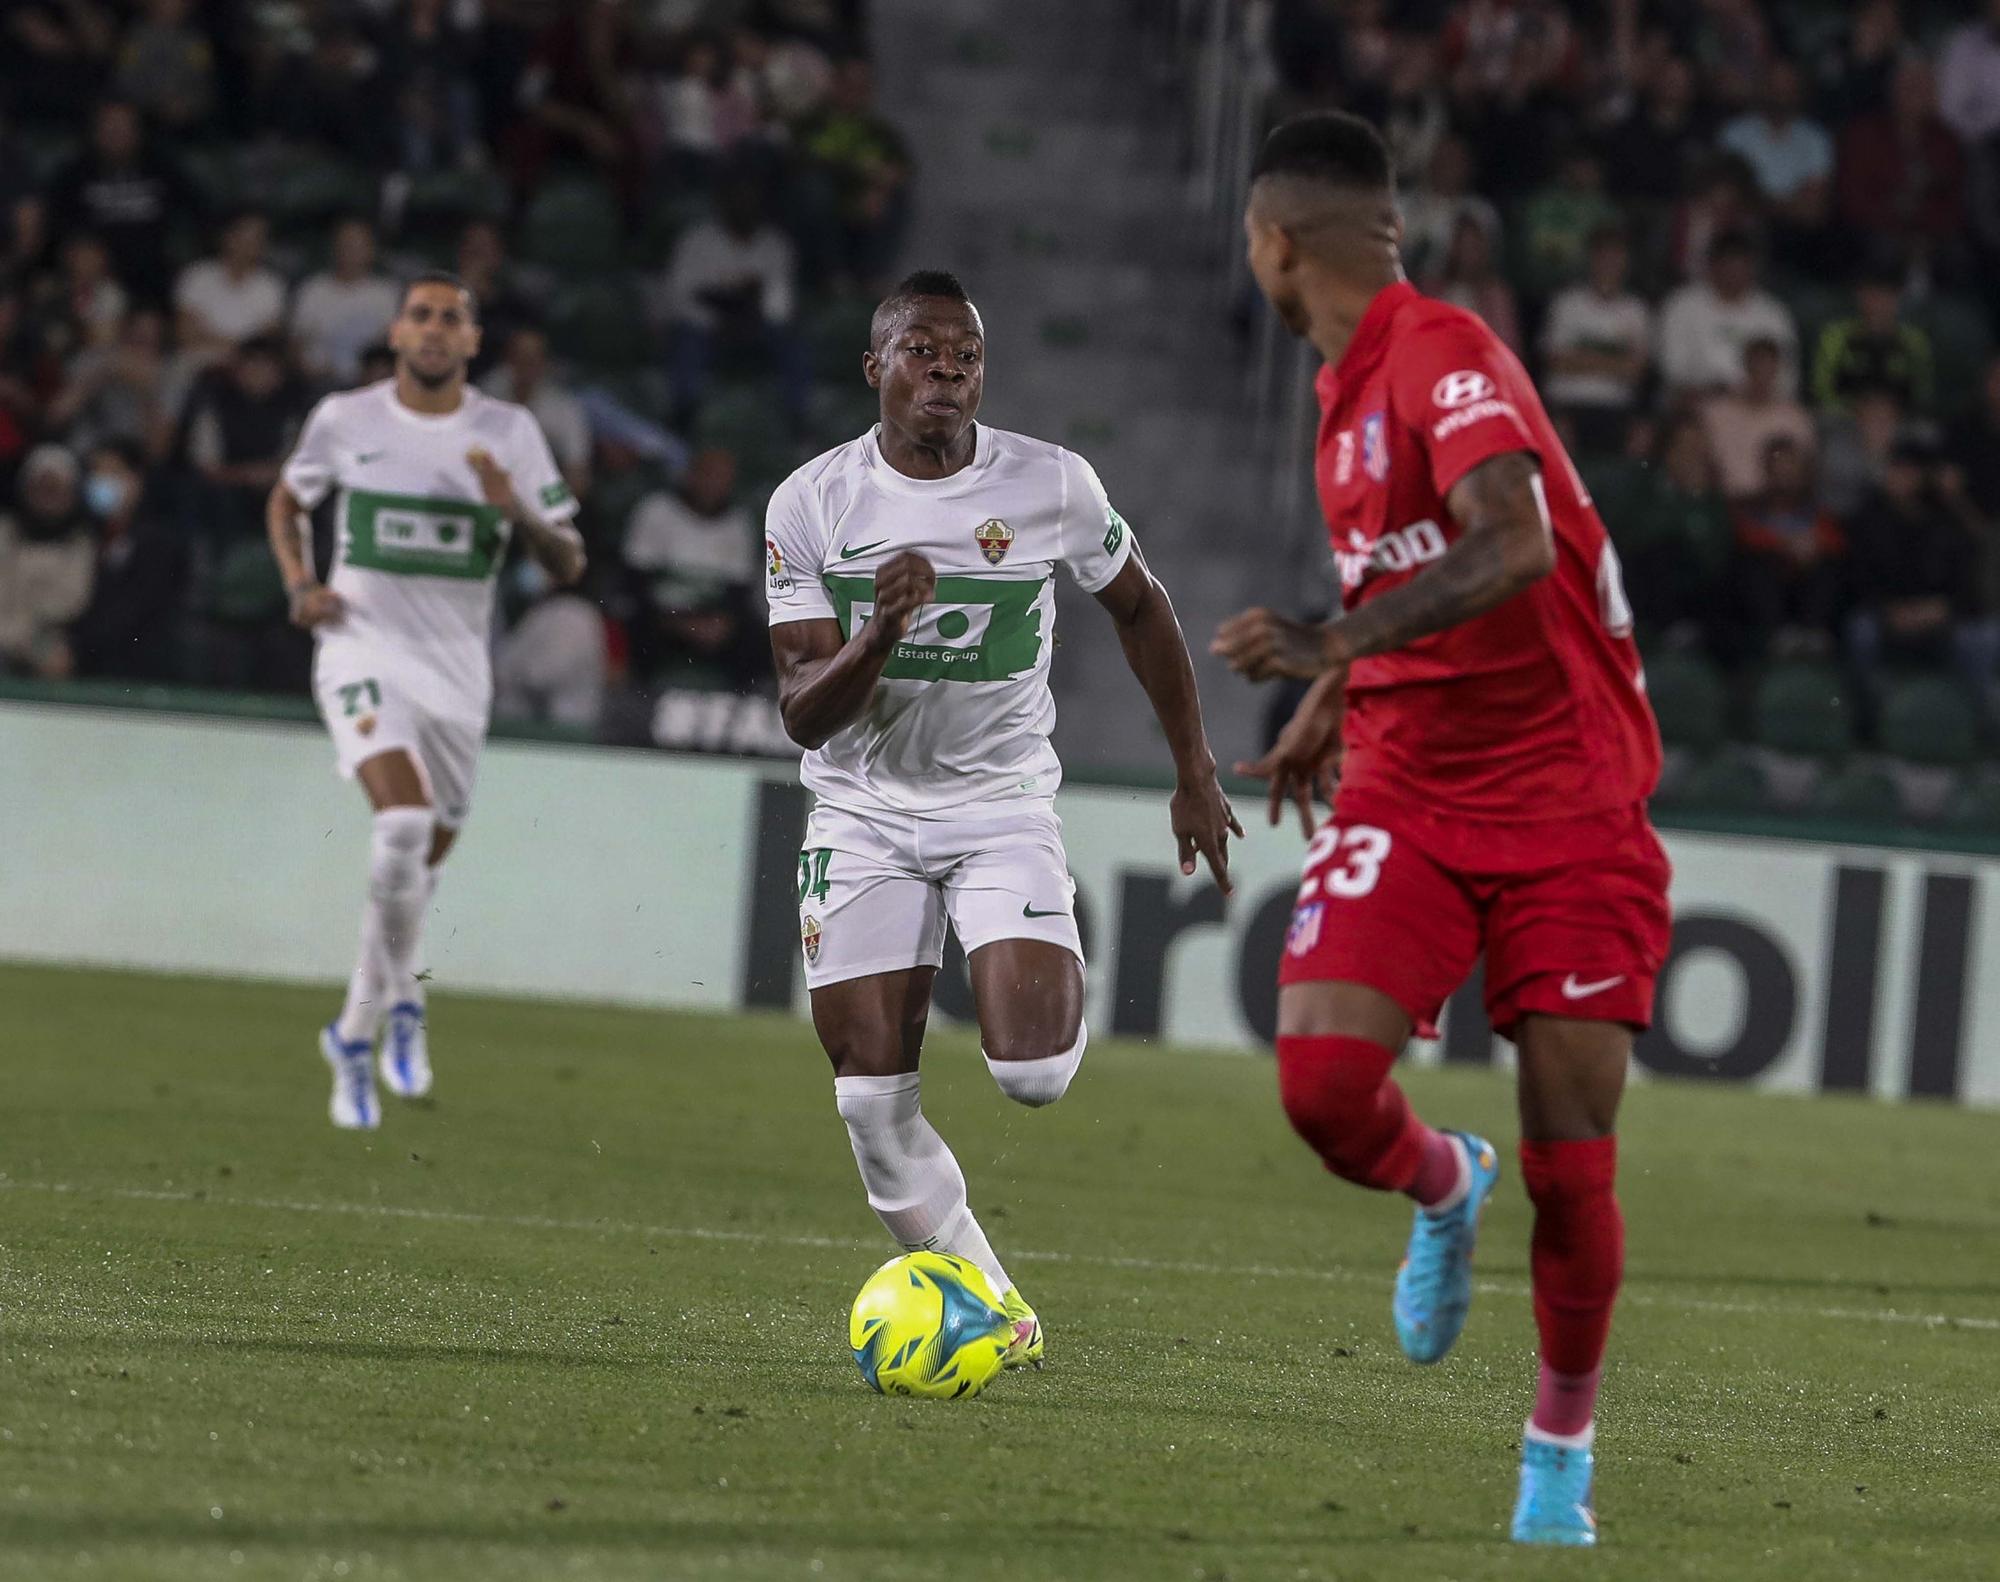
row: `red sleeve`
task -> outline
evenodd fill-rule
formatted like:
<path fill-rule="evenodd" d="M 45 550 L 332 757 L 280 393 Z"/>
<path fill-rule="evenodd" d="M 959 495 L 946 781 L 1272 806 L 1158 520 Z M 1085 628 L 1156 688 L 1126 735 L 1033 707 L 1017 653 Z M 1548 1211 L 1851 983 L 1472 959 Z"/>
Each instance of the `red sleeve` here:
<path fill-rule="evenodd" d="M 1534 391 L 1519 363 L 1488 327 L 1472 319 L 1444 319 L 1427 325 L 1392 347 L 1391 399 L 1397 421 L 1413 430 L 1428 461 L 1433 486 L 1441 499 L 1475 466 L 1497 455 L 1526 450 L 1539 458 L 1542 447 L 1534 436 Z"/>

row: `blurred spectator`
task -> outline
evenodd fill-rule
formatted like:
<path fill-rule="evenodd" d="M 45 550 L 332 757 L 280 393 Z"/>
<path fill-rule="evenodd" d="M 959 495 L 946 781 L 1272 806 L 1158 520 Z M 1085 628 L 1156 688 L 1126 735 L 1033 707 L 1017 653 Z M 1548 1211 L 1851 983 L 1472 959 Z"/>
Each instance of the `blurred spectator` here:
<path fill-rule="evenodd" d="M 1797 239 L 1816 235 L 1827 222 L 1834 162 L 1834 143 L 1824 127 L 1803 114 L 1804 86 L 1799 68 L 1790 60 L 1774 60 L 1766 70 L 1759 109 L 1732 120 L 1720 133 L 1720 145 L 1743 159 L 1750 169 L 1782 232 Z"/>
<path fill-rule="evenodd" d="M 410 0 L 383 33 L 383 65 L 386 87 L 396 103 L 392 141 L 385 151 L 395 168 L 405 174 L 433 173 L 485 162 L 480 144 L 481 114 L 471 71 L 479 48 L 480 8 L 441 0 Z"/>
<path fill-rule="evenodd" d="M 754 78 L 737 63 L 727 40 L 711 32 L 690 33 L 681 44 L 674 70 L 661 79 L 657 92 L 657 109 L 665 151 L 690 171 L 705 171 L 741 141 L 755 134 L 761 125 Z"/>
<path fill-rule="evenodd" d="M 1710 93 L 1727 110 L 1747 107 L 1765 76 L 1771 49 L 1771 28 L 1759 0 L 1703 0 L 1690 17 L 1694 57 L 1705 75 Z"/>
<path fill-rule="evenodd" d="M 113 14 L 104 7 L 81 0 L 14 0 L 0 11 L 7 31 L 0 41 L 0 88 L 4 88 L 6 101 L 25 123 L 59 123 L 98 86 L 104 62 L 115 42 Z"/>
<path fill-rule="evenodd" d="M 1781 435 L 1766 442 L 1763 487 L 1738 508 L 1736 523 L 1741 556 L 1737 579 L 1745 611 L 1755 631 L 1770 637 L 1773 650 L 1781 656 L 1825 652 L 1838 611 L 1842 584 L 1839 565 L 1847 547 L 1838 522 L 1817 502 L 1810 451 Z"/>
<path fill-rule="evenodd" d="M 331 7 L 305 38 L 303 48 L 287 49 L 267 83 L 260 118 L 266 128 L 290 141 L 340 151 L 345 157 L 371 166 L 382 162 L 393 142 L 393 118 L 384 113 L 379 54 L 368 45 L 355 17 Z"/>
<path fill-rule="evenodd" d="M 167 353 L 165 317 L 156 310 L 143 309 L 130 314 L 113 344 L 86 347 L 73 358 L 48 412 L 49 426 L 83 449 L 112 444 L 137 446 L 150 463 L 165 457 L 180 406 L 195 373 L 185 357 Z"/>
<path fill-rule="evenodd" d="M 208 118 L 215 98 L 215 62 L 209 40 L 189 20 L 189 0 L 143 0 L 142 15 L 126 32 L 117 55 L 115 88 L 160 124 L 176 131 L 187 131 Z"/>
<path fill-rule="evenodd" d="M 1680 197 L 1706 147 L 1698 111 L 1698 84 L 1692 65 L 1682 56 L 1666 53 L 1650 66 L 1640 103 L 1609 129 L 1602 141 L 1606 164 L 1616 175 L 1616 188 L 1625 199 L 1663 204 Z"/>
<path fill-rule="evenodd" d="M 1497 246 L 1501 235 L 1501 217 L 1492 203 L 1472 190 L 1473 158 L 1466 141 L 1454 135 L 1441 138 L 1429 161 L 1425 184 L 1403 195 L 1401 204 L 1404 226 L 1401 256 L 1412 278 L 1422 279 L 1442 272 L 1461 218 L 1470 216 L 1484 226 Z"/>
<path fill-rule="evenodd" d="M 1755 250 L 1748 236 L 1732 232 L 1719 236 L 1710 248 L 1706 280 L 1680 288 L 1667 299 L 1661 317 L 1659 359 L 1661 374 L 1670 395 L 1699 394 L 1736 387 L 1743 377 L 1745 349 L 1753 339 L 1771 339 L 1780 346 L 1783 362 L 1782 388 L 1789 395 L 1796 387 L 1797 334 L 1790 313 L 1777 298 L 1759 286 Z"/>
<path fill-rule="evenodd" d="M 1960 475 L 1958 487 L 1976 510 L 2000 535 L 2000 355 L 1987 362 L 1977 403 L 1951 430 L 1946 451 L 1947 459 Z"/>
<path fill-rule="evenodd" d="M 528 608 L 496 644 L 494 658 L 495 714 L 501 718 L 547 722 L 579 731 L 595 730 L 602 716 L 608 672 L 608 640 L 604 617 L 588 599 L 571 589 L 553 587 L 539 563 L 527 558 L 517 564 L 514 579 L 518 590 L 531 600 Z"/>
<path fill-rule="evenodd" d="M 191 394 L 183 425 L 185 460 L 206 487 L 201 505 L 201 531 L 218 542 L 262 536 L 264 500 L 295 440 L 304 415 L 304 397 L 288 374 L 281 341 L 275 335 L 246 339 L 223 364 L 204 374 Z"/>
<path fill-rule="evenodd" d="M 533 320 L 536 310 L 519 285 L 508 260 L 506 239 L 499 226 L 490 220 L 478 219 L 468 222 L 458 234 L 453 270 L 472 292 L 478 307 L 482 332 L 481 349 L 473 364 L 475 373 L 482 374 L 492 367 L 510 340 L 515 327 Z"/>
<path fill-rule="evenodd" d="M 395 281 L 375 269 L 376 245 L 373 225 L 364 218 L 351 216 L 337 222 L 333 232 L 330 268 L 305 279 L 291 305 L 290 332 L 307 376 L 323 384 L 339 386 L 355 382 L 362 350 L 381 340 L 401 301 Z"/>
<path fill-rule="evenodd" d="M 1715 485 L 1713 466 L 1701 424 L 1685 417 L 1669 427 L 1662 441 L 1659 465 L 1646 471 L 1644 485 L 1626 509 L 1609 515 L 1609 522 L 1624 569 L 1627 593 L 1641 628 L 1679 642 L 1715 622 L 1721 602 L 1716 596 L 1731 560 L 1734 540 L 1730 515 Z"/>
<path fill-rule="evenodd" d="M 592 443 L 590 426 L 582 402 L 551 373 L 547 336 L 537 327 L 523 326 L 513 330 L 506 343 L 503 364 L 481 381 L 481 387 L 491 396 L 525 405 L 535 416 L 572 491 L 580 498 L 589 494 Z"/>
<path fill-rule="evenodd" d="M 859 57 L 842 61 L 836 69 L 826 108 L 799 128 L 800 148 L 831 178 L 837 221 L 837 239 L 833 260 L 836 278 L 870 288 L 884 272 L 900 241 L 907 219 L 906 185 L 912 168 L 907 146 L 900 132 L 875 108 L 872 66 Z"/>
<path fill-rule="evenodd" d="M 1762 210 L 1749 167 L 1735 155 L 1722 154 L 1698 165 L 1691 174 L 1683 201 L 1674 209 L 1670 236 L 1671 274 L 1679 280 L 1692 281 L 1706 274 L 1715 244 L 1725 237 L 1742 237 L 1754 248 L 1762 223 Z"/>
<path fill-rule="evenodd" d="M 1722 490 L 1731 500 L 1741 500 L 1764 488 L 1766 449 L 1774 439 L 1788 439 L 1805 455 L 1817 452 L 1817 433 L 1805 406 L 1782 391 L 1782 353 L 1776 341 L 1761 337 L 1749 343 L 1744 352 L 1744 377 L 1738 389 L 1708 396 L 1701 402 L 1701 416 Z"/>
<path fill-rule="evenodd" d="M 1905 433 L 1905 413 L 1894 390 L 1878 385 L 1865 385 L 1852 390 L 1845 411 L 1830 415 L 1820 424 L 1820 488 L 1823 504 L 1843 519 L 1855 512 L 1881 481 L 1892 450 Z"/>
<path fill-rule="evenodd" d="M 513 133 L 513 175 L 524 190 L 540 179 L 552 162 L 566 159 L 597 167 L 631 198 L 637 152 L 623 67 L 632 52 L 625 7 L 617 0 L 573 0 L 544 31 L 518 87 L 518 102 L 526 116 Z"/>
<path fill-rule="evenodd" d="M 1901 272 L 1893 270 L 1871 272 L 1863 277 L 1855 289 L 1856 315 L 1829 323 L 1821 334 L 1814 360 L 1812 387 L 1814 401 L 1824 412 L 1842 410 L 1854 391 L 1868 385 L 1892 390 L 1905 411 L 1925 412 L 1932 406 L 1934 394 L 1933 355 L 1929 336 L 1919 327 L 1900 320 Z"/>
<path fill-rule="evenodd" d="M 1519 323 L 1513 290 L 1497 269 L 1494 240 L 1474 214 L 1462 214 L 1440 272 L 1423 286 L 1428 293 L 1478 315 L 1512 350 L 1521 351 Z"/>
<path fill-rule="evenodd" d="M 83 487 L 84 504 L 99 528 L 91 599 L 67 632 L 76 675 L 161 682 L 173 679 L 177 661 L 176 640 L 184 589 L 185 562 L 178 537 L 164 523 L 148 497 L 144 460 L 137 447 L 121 441 L 98 446 L 89 453 Z"/>
<path fill-rule="evenodd" d="M 183 347 L 211 356 L 221 355 L 242 342 L 278 329 L 283 319 L 286 293 L 284 279 L 264 262 L 269 226 L 261 214 L 243 211 L 231 219 L 224 228 L 217 256 L 188 265 L 176 280 L 174 294 L 179 338 Z"/>
<path fill-rule="evenodd" d="M 1563 157 L 1557 180 L 1537 191 L 1524 206 L 1521 217 L 1522 272 L 1525 286 L 1538 300 L 1546 298 L 1581 275 L 1592 236 L 1600 227 L 1617 222 L 1619 213 L 1603 194 L 1603 164 L 1588 148 L 1574 148 Z"/>
<path fill-rule="evenodd" d="M 1418 33 L 1385 33 L 1386 53 L 1379 105 L 1371 105 L 1370 112 L 1380 126 L 1396 169 L 1414 171 L 1427 169 L 1441 140 L 1449 132 L 1449 115 L 1438 73 L 1434 41 Z"/>
<path fill-rule="evenodd" d="M 679 240 L 661 290 L 669 322 L 669 355 L 679 426 L 688 427 L 706 392 L 716 354 L 721 347 L 760 348 L 780 375 L 783 405 L 795 426 L 803 426 L 811 374 L 792 322 L 795 311 L 794 252 L 788 237 L 766 219 L 760 192 L 747 178 L 736 178 L 718 193 L 715 217 L 694 225 Z"/>
<path fill-rule="evenodd" d="M 117 279 L 146 302 L 164 303 L 170 278 L 169 243 L 174 223 L 200 214 L 196 194 L 177 164 L 147 141 L 138 109 L 126 100 L 100 102 L 93 114 L 89 147 L 53 178 L 50 195 L 53 222 L 60 231 L 88 230 L 105 241 Z"/>
<path fill-rule="evenodd" d="M 2000 0 L 1985 0 L 1980 17 L 1962 23 L 1948 38 L 1940 60 L 1938 76 L 1939 114 L 1967 146 L 1980 143 L 2000 130 Z"/>
<path fill-rule="evenodd" d="M 63 351 L 105 344 L 115 338 L 128 310 L 128 296 L 112 275 L 109 253 L 100 238 L 85 231 L 72 234 L 63 242 L 60 277 L 53 283 L 56 292 L 55 315 L 62 327 L 56 343 Z"/>
<path fill-rule="evenodd" d="M 1848 34 L 1822 74 L 1832 83 L 1826 96 L 1829 112 L 1843 121 L 1878 110 L 1888 100 L 1890 80 L 1897 65 L 1910 48 L 1901 17 L 1901 0 L 1860 0 L 1851 13 Z"/>
<path fill-rule="evenodd" d="M 27 447 L 29 436 L 40 428 L 41 399 L 31 376 L 22 292 L 0 275 L 0 474 L 4 474 Z"/>
<path fill-rule="evenodd" d="M 623 558 L 644 583 L 643 615 L 634 628 L 641 661 L 653 673 L 690 666 L 709 671 L 712 679 L 740 689 L 761 674 L 762 639 L 752 592 L 760 571 L 758 530 L 748 510 L 734 500 L 737 464 L 728 452 L 710 449 L 694 456 L 676 491 L 648 493 L 636 507 L 626 532 Z"/>
<path fill-rule="evenodd" d="M 1653 339 L 1652 310 L 1629 288 L 1630 247 L 1623 230 L 1607 224 L 1592 234 L 1588 256 L 1588 279 L 1561 292 L 1551 304 L 1542 336 L 1546 393 L 1552 406 L 1570 417 L 1582 449 L 1603 453 L 1619 450 L 1649 365 Z"/>
<path fill-rule="evenodd" d="M 1956 138 L 1937 114 L 1935 81 L 1929 64 L 1920 56 L 1906 56 L 1895 68 L 1886 108 L 1848 124 L 1840 140 L 1838 186 L 1840 218 L 1864 239 L 1911 248 L 1940 249 L 1960 239 L 1964 225 L 1964 160 Z"/>
<path fill-rule="evenodd" d="M 73 668 L 64 629 L 85 609 L 91 594 L 94 549 L 80 500 L 78 463 L 72 453 L 59 445 L 43 444 L 29 453 L 18 474 L 15 510 L 0 515 L 0 668 L 50 679 L 66 678 Z"/>
<path fill-rule="evenodd" d="M 1884 664 L 1958 664 L 1973 680 L 1984 683 L 1993 674 L 1995 626 L 1980 600 L 1977 545 L 1961 520 L 1939 500 L 1932 482 L 1937 457 L 1930 448 L 1905 439 L 1894 448 L 1880 485 L 1850 523 L 1855 607 L 1846 626 L 1851 655 L 1859 668 L 1872 672 Z"/>

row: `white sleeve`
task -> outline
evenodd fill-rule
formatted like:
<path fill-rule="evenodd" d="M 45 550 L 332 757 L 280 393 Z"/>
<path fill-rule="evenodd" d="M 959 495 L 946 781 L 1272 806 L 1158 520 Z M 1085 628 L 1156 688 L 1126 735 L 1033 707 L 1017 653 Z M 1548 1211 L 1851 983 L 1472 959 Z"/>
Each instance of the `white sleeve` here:
<path fill-rule="evenodd" d="M 547 520 L 553 522 L 567 521 L 576 515 L 579 505 L 552 453 L 546 437 L 532 414 L 522 409 L 518 419 L 510 470 L 516 492 Z"/>
<path fill-rule="evenodd" d="M 1130 557 L 1134 540 L 1128 526 L 1110 502 L 1095 469 L 1080 456 L 1065 450 L 1062 455 L 1064 497 L 1059 526 L 1059 556 L 1083 591 L 1094 593 L 1109 585 Z"/>
<path fill-rule="evenodd" d="M 322 500 L 334 482 L 338 439 L 331 397 L 318 402 L 309 415 L 296 445 L 282 470 L 281 481 L 306 509 L 310 510 Z"/>
<path fill-rule="evenodd" d="M 822 581 L 825 548 L 814 497 L 796 473 L 773 493 L 765 517 L 766 594 L 771 625 L 811 619 L 837 619 L 837 613 Z"/>

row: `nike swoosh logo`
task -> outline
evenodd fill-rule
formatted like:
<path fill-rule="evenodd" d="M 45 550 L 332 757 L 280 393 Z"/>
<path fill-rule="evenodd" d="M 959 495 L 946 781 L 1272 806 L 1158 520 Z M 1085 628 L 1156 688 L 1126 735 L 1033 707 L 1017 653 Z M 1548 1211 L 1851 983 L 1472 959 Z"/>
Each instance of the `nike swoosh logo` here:
<path fill-rule="evenodd" d="M 1040 910 L 1035 909 L 1030 905 L 1024 903 L 1023 916 L 1027 918 L 1036 918 L 1066 915 L 1066 909 Z"/>
<path fill-rule="evenodd" d="M 1624 982 L 1627 975 L 1621 974 L 1588 983 L 1580 983 L 1572 972 L 1561 985 L 1561 991 L 1565 999 L 1578 1000 L 1595 996 Z"/>
<path fill-rule="evenodd" d="M 370 452 L 356 454 L 355 459 L 355 465 L 366 465 L 378 459 L 386 453 L 382 449 Z"/>
<path fill-rule="evenodd" d="M 852 547 L 844 547 L 838 551 L 838 559 L 847 560 L 880 548 L 887 544 L 888 540 L 881 540 L 867 545 Z"/>

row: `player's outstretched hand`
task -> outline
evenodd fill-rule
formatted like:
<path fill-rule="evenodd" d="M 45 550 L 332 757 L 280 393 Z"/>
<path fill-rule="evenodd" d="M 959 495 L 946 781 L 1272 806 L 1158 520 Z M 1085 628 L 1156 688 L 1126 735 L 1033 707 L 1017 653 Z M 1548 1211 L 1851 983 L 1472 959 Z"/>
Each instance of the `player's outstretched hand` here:
<path fill-rule="evenodd" d="M 344 613 L 344 604 L 339 595 L 329 588 L 317 583 L 310 583 L 292 591 L 289 597 L 289 618 L 295 626 L 307 630 L 339 619 Z"/>
<path fill-rule="evenodd" d="M 466 460 L 476 475 L 486 503 L 511 514 L 515 508 L 516 500 L 511 477 L 484 446 L 474 446 L 466 452 Z"/>
<path fill-rule="evenodd" d="M 1227 840 L 1231 832 L 1241 839 L 1245 833 L 1212 771 L 1201 780 L 1178 783 L 1170 804 L 1170 823 L 1177 840 L 1181 873 L 1190 877 L 1196 872 L 1196 856 L 1205 859 L 1216 884 L 1225 896 L 1234 891 L 1228 872 Z"/>
<path fill-rule="evenodd" d="M 1347 670 L 1342 664 L 1324 671 L 1306 694 L 1271 750 L 1254 762 L 1236 764 L 1237 773 L 1269 782 L 1268 822 L 1275 826 L 1280 820 L 1284 804 L 1289 800 L 1297 807 L 1305 835 L 1310 839 L 1317 823 L 1312 801 L 1316 792 L 1331 807 L 1340 765 Z"/>
<path fill-rule="evenodd" d="M 1266 608 L 1257 606 L 1223 622 L 1211 644 L 1211 652 L 1226 661 L 1231 669 L 1255 682 L 1285 676 L 1309 681 L 1325 670 L 1324 627 L 1282 616 Z"/>
<path fill-rule="evenodd" d="M 876 574 L 874 610 L 866 628 L 870 642 L 877 652 L 885 652 L 901 639 L 922 607 L 935 593 L 936 575 L 933 567 L 923 556 L 913 551 L 903 551 L 890 558 Z"/>

